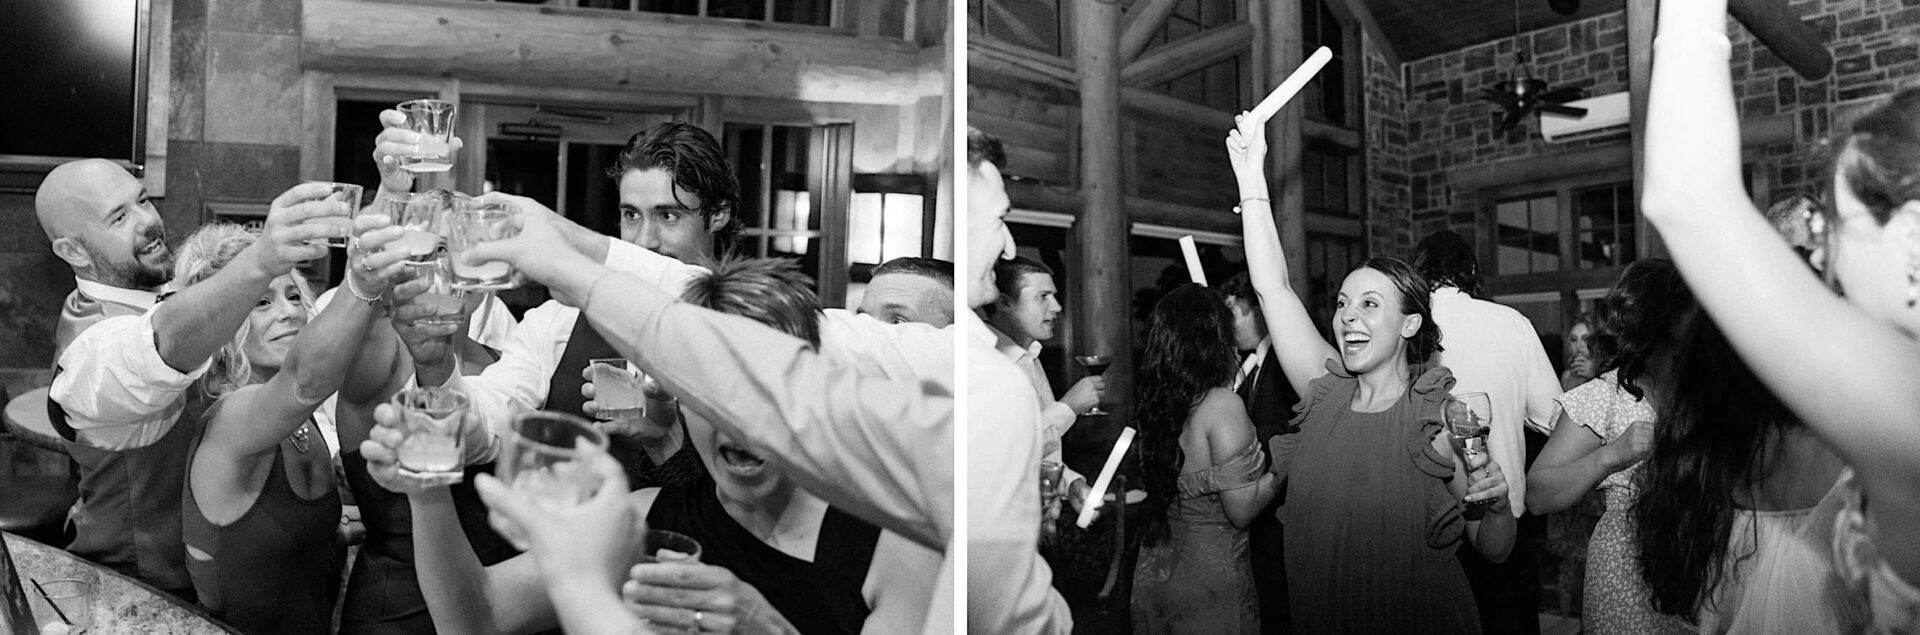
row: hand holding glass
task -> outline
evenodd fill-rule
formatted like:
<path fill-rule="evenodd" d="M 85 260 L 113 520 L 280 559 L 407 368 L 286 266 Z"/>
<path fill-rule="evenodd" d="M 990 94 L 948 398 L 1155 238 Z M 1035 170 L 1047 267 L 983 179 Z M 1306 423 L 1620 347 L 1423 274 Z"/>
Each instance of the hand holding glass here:
<path fill-rule="evenodd" d="M 1443 415 L 1456 450 L 1461 456 L 1464 465 L 1469 459 L 1486 453 L 1491 421 L 1491 406 L 1488 393 L 1477 392 L 1451 396 L 1443 403 Z M 1469 503 L 1469 519 L 1477 518 L 1494 500 L 1488 499 Z"/>
<path fill-rule="evenodd" d="M 400 412 L 402 440 L 396 452 L 401 470 L 409 476 L 459 476 L 463 468 L 463 438 L 460 427 L 469 404 L 468 397 L 459 391 L 442 387 L 418 387 L 401 390 L 390 400 Z"/>
<path fill-rule="evenodd" d="M 329 216 L 312 218 L 306 222 L 334 224 L 350 229 L 354 218 L 358 213 L 363 189 L 361 185 L 319 181 L 308 181 L 309 184 L 319 184 L 327 186 L 328 190 L 324 197 L 315 200 L 338 208 L 338 214 Z M 343 236 L 326 238 L 324 242 L 328 247 L 345 248 L 349 240 Z"/>
<path fill-rule="evenodd" d="M 399 167 L 414 173 L 449 171 L 453 163 L 451 140 L 456 111 L 455 105 L 451 102 L 434 99 L 420 99 L 401 103 L 396 107 L 406 118 L 406 128 L 420 135 L 416 152 L 399 158 Z"/>
<path fill-rule="evenodd" d="M 596 414 L 597 419 L 609 421 L 642 416 L 645 408 L 644 376 L 639 373 L 623 358 L 590 359 L 591 379 L 594 384 L 595 400 L 599 408 Z"/>
<path fill-rule="evenodd" d="M 1111 359 L 1104 355 L 1082 355 L 1075 357 L 1076 361 L 1085 367 L 1090 375 L 1101 376 L 1111 363 Z M 1109 414 L 1096 404 L 1085 413 L 1086 416 L 1100 416 Z"/>
<path fill-rule="evenodd" d="M 666 530 L 648 529 L 644 534 L 642 547 L 637 563 L 675 562 L 698 563 L 702 552 L 702 547 L 695 539 L 680 533 Z"/>
<path fill-rule="evenodd" d="M 592 497 L 601 485 L 602 478 L 583 457 L 580 449 L 582 445 L 595 447 L 604 452 L 608 442 L 607 436 L 579 417 L 557 412 L 534 411 L 520 414 L 513 419 L 503 440 L 503 450 L 497 466 L 498 477 L 512 489 L 525 493 L 538 504 L 553 507 L 576 505 Z"/>

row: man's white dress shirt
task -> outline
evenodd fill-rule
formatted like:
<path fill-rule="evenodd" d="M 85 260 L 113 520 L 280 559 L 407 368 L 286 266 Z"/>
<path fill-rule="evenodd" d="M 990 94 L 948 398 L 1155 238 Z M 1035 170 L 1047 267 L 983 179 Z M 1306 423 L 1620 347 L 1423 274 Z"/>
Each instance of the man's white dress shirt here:
<path fill-rule="evenodd" d="M 1507 480 L 1512 513 L 1516 518 L 1525 513 L 1526 470 L 1523 423 L 1539 430 L 1550 430 L 1560 387 L 1532 322 L 1514 309 L 1496 303 L 1475 299 L 1450 286 L 1434 291 L 1430 310 L 1441 330 L 1443 350 L 1436 360 L 1451 371 L 1456 381 L 1452 393 L 1456 395 L 1477 392 L 1487 393 L 1493 409 L 1488 448 Z"/>
<path fill-rule="evenodd" d="M 85 280 L 75 280 L 79 292 L 97 300 L 147 309 L 143 315 L 111 317 L 101 320 L 79 334 L 59 354 L 57 363 L 61 370 L 50 387 L 49 398 L 64 407 L 69 425 L 74 428 L 79 442 L 105 450 L 123 450 L 148 446 L 167 433 L 185 406 L 184 393 L 208 368 L 210 361 L 185 374 L 169 367 L 158 353 L 152 318 L 158 295 L 146 291 L 120 288 Z"/>

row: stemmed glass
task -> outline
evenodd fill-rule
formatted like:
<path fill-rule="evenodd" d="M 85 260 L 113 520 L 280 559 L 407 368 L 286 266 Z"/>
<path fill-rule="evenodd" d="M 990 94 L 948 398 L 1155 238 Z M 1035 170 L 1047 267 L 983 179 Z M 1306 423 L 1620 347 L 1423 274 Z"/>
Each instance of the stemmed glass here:
<path fill-rule="evenodd" d="M 1102 375 L 1110 365 L 1112 360 L 1107 355 L 1080 355 L 1075 357 L 1076 361 L 1086 368 L 1089 374 L 1097 376 Z M 1097 402 L 1093 407 L 1086 412 L 1085 416 L 1102 416 L 1110 413 L 1100 408 Z"/>
<path fill-rule="evenodd" d="M 1451 396 L 1443 403 L 1443 417 L 1452 437 L 1455 450 L 1461 455 L 1463 463 L 1470 463 L 1469 459 L 1486 453 L 1491 420 L 1491 405 L 1488 393 L 1476 392 Z M 1487 499 L 1470 503 L 1466 514 L 1470 520 L 1479 518 L 1494 501 Z"/>

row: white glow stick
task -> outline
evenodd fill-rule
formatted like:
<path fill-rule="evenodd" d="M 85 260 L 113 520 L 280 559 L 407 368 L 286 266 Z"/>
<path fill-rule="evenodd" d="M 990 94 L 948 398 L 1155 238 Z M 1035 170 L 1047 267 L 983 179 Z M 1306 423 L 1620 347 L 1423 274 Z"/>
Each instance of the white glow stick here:
<path fill-rule="evenodd" d="M 1190 235 L 1185 235 L 1178 240 L 1184 255 L 1191 281 L 1195 284 L 1205 287 L 1208 283 L 1198 255 L 1197 248 L 1194 238 Z"/>
<path fill-rule="evenodd" d="M 1103 503 L 1105 494 L 1118 467 L 1125 455 L 1136 433 L 1133 427 L 1124 427 L 1093 486 L 1076 521 L 1077 526 L 1083 529 L 1087 528 L 1093 520 L 1099 508 Z"/>
<path fill-rule="evenodd" d="M 1249 112 L 1251 116 L 1263 121 L 1272 117 L 1306 85 L 1331 59 L 1332 51 L 1323 45 L 1313 53 L 1286 79 Z"/>

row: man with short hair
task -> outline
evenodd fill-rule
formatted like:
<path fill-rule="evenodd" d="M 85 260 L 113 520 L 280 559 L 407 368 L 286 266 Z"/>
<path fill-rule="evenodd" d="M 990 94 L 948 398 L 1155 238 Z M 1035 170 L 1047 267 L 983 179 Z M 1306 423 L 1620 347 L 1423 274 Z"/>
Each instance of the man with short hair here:
<path fill-rule="evenodd" d="M 219 273 L 162 301 L 162 290 L 172 277 L 172 257 L 163 223 L 141 183 L 120 166 L 99 158 L 66 163 L 51 170 L 35 194 L 36 214 L 55 254 L 71 266 L 77 286 L 64 302 L 56 333 L 54 376 L 48 399 L 49 419 L 80 471 L 80 497 L 70 517 L 76 537 L 67 550 L 190 600 L 195 596 L 185 568 L 180 506 L 189 444 L 200 432 L 198 407 L 190 408 L 186 390 L 206 371 L 210 357 L 233 338 L 273 279 L 292 270 L 298 263 L 325 256 L 326 246 L 309 240 L 347 237 L 351 231 L 344 210 L 323 201 L 324 185 L 298 185 L 273 200 L 261 235 Z"/>
<path fill-rule="evenodd" d="M 1477 259 L 1468 241 L 1450 230 L 1427 235 L 1417 247 L 1413 265 L 1433 285 L 1431 313 L 1442 334 L 1441 351 L 1433 361 L 1450 369 L 1456 381 L 1451 394 L 1487 393 L 1493 412 L 1486 446 L 1493 460 L 1511 473 L 1524 473 L 1526 453 L 1525 427 L 1548 430 L 1561 386 L 1533 325 L 1526 317 L 1510 307 L 1475 298 L 1480 285 Z M 1461 560 L 1476 591 L 1487 632 L 1538 633 L 1538 623 L 1532 600 L 1536 585 L 1530 549 L 1519 549 L 1504 563 L 1490 562 L 1469 548 L 1461 550 Z M 1511 512 L 1517 519 L 1525 513 L 1526 478 L 1509 480 Z"/>
<path fill-rule="evenodd" d="M 1243 355 L 1243 361 L 1231 387 L 1241 397 L 1258 436 L 1260 447 L 1266 448 L 1273 437 L 1296 432 L 1290 423 L 1293 408 L 1299 399 L 1277 359 L 1256 292 L 1252 288 L 1249 274 L 1243 271 L 1230 278 L 1220 287 L 1233 318 L 1235 346 Z M 1249 528 L 1250 551 L 1256 589 L 1260 599 L 1262 631 L 1268 633 L 1289 633 L 1291 622 L 1284 559 L 1284 528 L 1274 511 L 1286 500 L 1284 486 L 1266 510 L 1255 516 Z"/>
<path fill-rule="evenodd" d="M 900 257 L 888 261 L 875 268 L 863 294 L 857 312 L 873 316 L 883 322 L 919 322 L 942 329 L 954 322 L 954 263 L 944 260 L 916 257 Z"/>
<path fill-rule="evenodd" d="M 968 629 L 980 633 L 1067 633 L 1074 621 L 1063 598 L 1052 587 L 1052 571 L 1037 553 L 1043 513 L 1038 499 L 1043 419 L 1038 407 L 1042 397 L 1018 365 L 996 349 L 1000 335 L 971 311 L 956 314 L 968 351 L 969 402 L 968 449 Z M 1000 169 L 1006 163 L 1005 151 L 998 140 L 970 127 L 968 134 L 968 188 L 967 245 L 970 267 L 969 309 L 981 309 L 999 299 L 994 263 L 1015 257 L 1015 245 L 1003 219 L 1010 207 Z"/>
<path fill-rule="evenodd" d="M 1061 459 L 1062 438 L 1080 417 L 1097 405 L 1104 396 L 1105 382 L 1101 375 L 1086 375 L 1058 399 L 1054 399 L 1050 381 L 1039 360 L 1043 341 L 1053 339 L 1057 322 L 1063 310 L 1051 269 L 1039 261 L 1021 255 L 994 262 L 994 271 L 997 299 L 981 308 L 997 337 L 996 348 L 1019 366 L 1032 384 L 1042 411 L 1042 460 L 1063 464 L 1060 489 L 1077 506 L 1090 488 L 1082 475 L 1066 467 Z"/>

